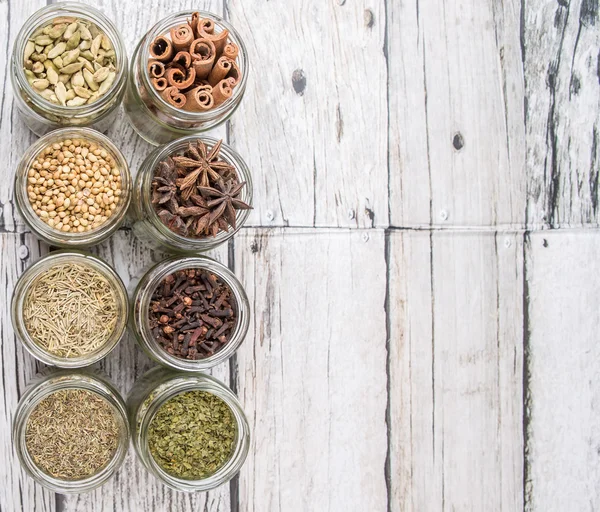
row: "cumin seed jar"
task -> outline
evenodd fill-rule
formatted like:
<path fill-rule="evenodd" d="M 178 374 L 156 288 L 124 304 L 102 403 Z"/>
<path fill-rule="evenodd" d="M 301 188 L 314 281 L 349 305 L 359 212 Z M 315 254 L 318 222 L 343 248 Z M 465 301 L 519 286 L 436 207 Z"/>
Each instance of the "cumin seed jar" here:
<path fill-rule="evenodd" d="M 85 370 L 55 370 L 46 370 L 32 381 L 19 401 L 13 422 L 13 443 L 22 466 L 30 476 L 43 486 L 55 492 L 64 493 L 75 493 L 86 492 L 98 487 L 110 479 L 123 463 L 128 449 L 130 433 L 125 404 L 118 391 L 108 379 L 99 373 Z M 77 446 L 70 444 L 49 447 L 58 460 L 64 460 L 66 464 L 81 468 L 90 465 L 89 454 L 85 453 L 85 448 L 98 450 L 98 441 L 102 441 L 102 435 L 110 434 L 110 445 L 100 459 L 95 459 L 98 463 L 87 468 L 95 471 L 81 478 L 64 478 L 64 463 L 54 477 L 48 470 L 49 459 L 39 459 L 41 453 L 31 444 L 32 427 L 28 433 L 29 420 L 33 418 L 31 427 L 35 426 L 35 415 L 39 415 L 49 406 L 48 402 L 54 398 L 70 394 L 80 395 L 67 398 L 71 404 L 74 399 L 85 400 L 91 397 L 94 406 L 88 411 L 94 415 L 97 408 L 103 409 L 105 414 L 111 412 L 110 424 L 111 428 L 109 433 L 99 429 L 99 425 L 90 425 L 100 439 L 92 437 L 89 443 L 85 442 L 85 437 L 90 435 L 90 431 L 82 427 L 81 435 L 77 437 L 77 424 L 71 421 L 70 437 L 55 436 L 59 442 L 77 441 Z M 48 420 L 59 419 L 68 420 L 67 413 L 73 415 L 73 420 L 85 421 L 86 404 L 84 409 L 69 406 L 63 412 L 58 411 L 58 418 L 47 417 Z M 62 423 L 46 425 L 60 432 Z M 77 456 L 77 448 L 82 448 L 82 458 Z M 66 448 L 71 448 L 68 454 Z M 34 438 L 33 441 L 42 441 Z"/>
<path fill-rule="evenodd" d="M 117 229 L 124 219 L 131 199 L 132 182 L 127 162 L 122 154 L 109 138 L 94 130 L 87 128 L 64 128 L 47 134 L 28 148 L 19 162 L 15 175 L 14 191 L 17 208 L 25 222 L 38 237 L 52 245 L 67 248 L 79 248 L 94 245 L 106 239 Z M 65 216 L 72 221 L 72 229 L 64 231 L 63 221 Z M 73 149 L 72 153 L 65 153 L 60 145 L 66 141 L 72 143 L 67 147 Z M 39 215 L 34 209 L 32 201 L 40 200 Z M 50 225 L 48 220 L 60 220 L 59 229 Z M 56 147 L 61 148 L 57 156 L 59 160 L 50 159 Z M 111 210 L 99 219 L 97 217 L 103 208 Z M 39 162 L 49 156 L 48 164 Z M 88 143 L 97 149 L 84 148 Z M 97 219 L 101 223 L 94 227 Z M 78 232 L 79 224 L 83 229 Z M 67 166 L 65 158 L 70 160 Z M 45 214 L 45 220 L 39 216 Z M 84 223 L 87 230 L 83 231 Z"/>
<path fill-rule="evenodd" d="M 11 58 L 11 78 L 17 109 L 28 128 L 36 134 L 40 136 L 58 128 L 66 126 L 91 126 L 101 131 L 108 129 L 113 122 L 119 105 L 124 95 L 128 68 L 124 44 L 121 36 L 112 22 L 98 10 L 88 5 L 68 2 L 51 4 L 38 10 L 26 21 L 16 37 Z M 91 22 L 108 37 L 115 55 L 116 74 L 108 91 L 92 103 L 75 106 L 56 104 L 39 95 L 30 83 L 24 69 L 24 60 L 26 45 L 30 37 L 37 29 L 61 17 L 74 18 Z"/>
<path fill-rule="evenodd" d="M 133 188 L 132 216 L 134 220 L 133 229 L 136 237 L 157 248 L 165 249 L 170 252 L 191 253 L 195 254 L 213 249 L 230 239 L 245 223 L 251 210 L 236 210 L 236 229 L 230 228 L 226 231 L 221 231 L 215 236 L 200 238 L 185 237 L 173 231 L 162 222 L 152 203 L 152 183 L 158 164 L 169 156 L 183 152 L 189 144 L 199 139 L 210 147 L 214 146 L 219 140 L 212 137 L 192 135 L 173 141 L 169 144 L 154 149 L 143 162 L 138 171 Z M 220 158 L 235 168 L 240 182 L 246 183 L 240 193 L 239 198 L 252 207 L 253 191 L 252 177 L 248 167 L 240 155 L 228 145 L 223 142 L 219 154 Z"/>
<path fill-rule="evenodd" d="M 100 258 L 84 252 L 66 250 L 53 252 L 42 258 L 26 270 L 16 283 L 11 306 L 11 317 L 16 336 L 32 356 L 46 364 L 66 368 L 78 368 L 94 364 L 112 351 L 125 333 L 128 317 L 128 307 L 127 290 L 116 272 Z M 69 273 L 68 269 L 75 269 L 76 273 Z M 95 328 L 105 330 L 100 333 Z"/>
<path fill-rule="evenodd" d="M 249 69 L 247 49 L 240 35 L 235 28 L 217 14 L 199 11 L 200 18 L 212 20 L 217 30 L 229 30 L 229 40 L 236 44 L 239 50 L 236 62 L 241 74 L 241 79 L 234 89 L 231 98 L 215 108 L 202 112 L 191 112 L 174 107 L 164 100 L 152 86 L 148 68 L 150 46 L 158 36 L 168 34 L 171 29 L 187 22 L 195 11 L 190 10 L 173 14 L 161 20 L 148 31 L 137 46 L 131 60 L 124 106 L 130 122 L 138 134 L 148 142 L 155 145 L 164 144 L 183 136 L 203 132 L 224 122 L 232 115 L 239 105 L 245 92 Z"/>
<path fill-rule="evenodd" d="M 229 388 L 212 376 L 201 373 L 191 374 L 160 368 L 154 368 L 137 380 L 129 394 L 127 401 L 127 409 L 135 451 L 147 470 L 172 489 L 189 492 L 209 490 L 226 483 L 237 474 L 245 461 L 249 450 L 250 430 L 245 414 L 237 398 Z M 171 402 L 190 392 L 195 393 L 201 392 L 208 395 L 222 407 L 226 406 L 230 413 L 234 426 L 234 435 L 229 456 L 215 471 L 200 478 L 183 478 L 164 468 L 163 459 L 153 456 L 153 438 L 158 430 L 152 420 L 167 412 Z M 167 456 L 174 456 L 173 462 L 177 463 L 178 453 L 166 453 Z M 168 432 L 168 426 L 162 417 L 162 430 Z M 176 445 L 181 440 L 173 438 Z M 177 431 L 172 431 L 174 435 L 181 434 Z M 183 451 L 187 446 L 179 446 Z"/>
<path fill-rule="evenodd" d="M 222 264 L 210 258 L 200 256 L 180 258 L 172 257 L 157 264 L 144 274 L 136 284 L 132 282 L 131 308 L 131 327 L 137 342 L 146 353 L 159 364 L 178 370 L 194 372 L 208 369 L 228 359 L 239 347 L 246 335 L 249 327 L 250 307 L 246 293 L 241 284 L 232 272 Z M 196 300 L 183 297 L 174 300 L 165 297 L 163 288 L 166 278 L 189 270 L 202 270 L 213 276 L 229 290 L 227 307 L 232 309 L 233 315 L 228 317 L 222 317 L 222 322 L 214 326 L 206 321 L 206 315 L 215 316 L 213 304 L 222 299 L 216 294 L 206 299 L 210 304 L 203 308 L 201 299 Z M 208 332 L 211 328 L 219 329 L 233 317 L 235 321 L 229 330 L 228 340 L 211 354 L 202 350 L 197 359 L 190 358 L 190 353 L 183 357 L 175 355 L 175 351 L 168 350 L 173 346 L 163 342 L 156 336 L 162 336 L 166 327 L 170 327 L 172 320 L 179 322 L 184 319 L 182 325 L 174 324 L 176 328 L 165 337 L 174 341 L 180 333 L 183 339 L 177 340 L 178 345 L 187 344 L 186 350 L 199 345 L 209 338 Z M 165 313 L 170 320 L 154 325 L 151 316 L 153 306 L 162 301 L 170 302 L 171 311 Z M 168 285 L 171 294 L 182 286 L 180 295 L 191 293 L 189 286 L 196 290 L 200 288 L 182 281 L 177 278 Z M 195 318 L 185 321 L 190 311 L 194 311 L 194 316 L 205 315 L 204 320 L 199 321 Z M 190 346 L 190 340 L 199 335 Z M 209 350 L 215 349 L 212 341 Z M 164 313 L 160 309 L 156 309 L 157 313 Z M 211 287 L 210 293 L 217 288 Z M 153 313 L 154 321 L 157 315 Z M 205 324 L 207 331 L 202 328 Z"/>

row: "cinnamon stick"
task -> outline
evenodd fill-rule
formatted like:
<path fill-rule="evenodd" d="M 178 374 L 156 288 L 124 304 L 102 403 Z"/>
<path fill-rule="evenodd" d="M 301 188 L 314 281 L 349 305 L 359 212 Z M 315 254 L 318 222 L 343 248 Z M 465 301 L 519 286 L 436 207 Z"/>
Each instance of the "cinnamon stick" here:
<path fill-rule="evenodd" d="M 226 78 L 231 79 L 233 79 L 233 86 L 237 85 L 241 79 L 241 73 L 237 64 L 233 59 L 229 62 L 231 63 L 231 67 L 226 76 Z"/>
<path fill-rule="evenodd" d="M 192 61 L 192 65 L 195 69 L 197 78 L 202 79 L 206 79 L 212 70 L 215 60 L 216 50 L 213 42 L 204 38 L 195 39 L 190 46 L 190 53 Z"/>
<path fill-rule="evenodd" d="M 170 33 L 172 44 L 176 51 L 188 50 L 191 43 L 194 39 L 194 33 L 192 27 L 186 23 L 170 29 Z"/>
<path fill-rule="evenodd" d="M 163 62 L 169 61 L 172 57 L 174 52 L 173 47 L 171 41 L 164 36 L 161 35 L 156 38 L 150 46 L 150 53 L 153 58 Z"/>
<path fill-rule="evenodd" d="M 232 60 L 236 59 L 239 53 L 239 48 L 235 43 L 230 41 L 224 47 L 223 52 L 223 56 L 227 57 Z"/>
<path fill-rule="evenodd" d="M 186 70 L 185 68 L 178 66 L 174 66 L 166 70 L 165 77 L 167 81 L 169 86 L 177 87 L 175 88 L 180 89 L 186 89 L 193 85 L 196 78 L 195 70 L 193 67 Z"/>
<path fill-rule="evenodd" d="M 218 83 L 227 76 L 231 69 L 232 69 L 231 60 L 226 57 L 220 57 L 214 66 L 208 77 L 209 84 L 214 87 Z"/>
<path fill-rule="evenodd" d="M 215 26 L 211 19 L 201 19 L 198 25 L 199 37 L 212 41 L 215 46 L 216 53 L 216 57 L 219 58 L 223 52 L 225 46 L 227 42 L 229 32 L 226 28 L 219 32 L 215 33 L 214 30 Z"/>
<path fill-rule="evenodd" d="M 157 91 L 161 91 L 165 90 L 168 84 L 167 79 L 164 77 L 160 77 L 156 78 L 152 78 L 151 81 L 154 87 Z"/>
<path fill-rule="evenodd" d="M 151 78 L 158 78 L 163 76 L 165 71 L 165 67 L 163 63 L 157 60 L 150 60 L 148 63 L 148 71 Z"/>
<path fill-rule="evenodd" d="M 163 99 L 172 106 L 180 109 L 185 107 L 186 101 L 186 96 L 180 92 L 177 87 L 171 86 L 162 91 L 160 94 Z"/>
<path fill-rule="evenodd" d="M 190 53 L 186 51 L 179 51 L 175 56 L 172 61 L 172 64 L 176 64 L 184 68 L 185 69 L 189 68 L 191 65 L 192 59 Z"/>
<path fill-rule="evenodd" d="M 186 93 L 186 99 L 185 110 L 196 112 L 203 112 L 212 109 L 214 106 L 214 99 L 212 95 L 212 88 L 209 86 L 201 85 Z"/>
<path fill-rule="evenodd" d="M 198 37 L 201 37 L 202 32 L 209 34 L 213 34 L 215 26 L 213 21 L 208 18 L 199 18 L 197 24 Z"/>
<path fill-rule="evenodd" d="M 223 79 L 212 89 L 212 93 L 214 100 L 214 107 L 218 106 L 224 102 L 232 96 L 233 90 L 229 79 Z"/>
<path fill-rule="evenodd" d="M 199 37 L 197 29 L 200 18 L 198 12 L 193 12 L 191 18 L 188 22 L 192 29 L 194 35 L 194 39 Z"/>

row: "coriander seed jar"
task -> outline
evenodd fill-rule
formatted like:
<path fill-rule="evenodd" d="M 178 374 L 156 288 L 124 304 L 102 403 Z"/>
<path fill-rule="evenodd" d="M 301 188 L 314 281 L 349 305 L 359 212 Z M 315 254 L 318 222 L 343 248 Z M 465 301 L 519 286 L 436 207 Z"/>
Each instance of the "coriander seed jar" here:
<path fill-rule="evenodd" d="M 11 317 L 14 330 L 17 338 L 31 355 L 45 364 L 65 368 L 78 368 L 90 365 L 102 359 L 114 349 L 125 333 L 128 319 L 128 302 L 127 291 L 122 281 L 115 271 L 105 262 L 101 259 L 88 253 L 71 250 L 64 250 L 51 253 L 37 261 L 24 272 L 17 282 L 13 294 L 11 308 Z M 28 330 L 24 314 L 24 306 L 31 289 L 44 273 L 61 266 L 74 264 L 86 267 L 98 273 L 108 284 L 113 291 L 115 324 L 104 343 L 92 352 L 83 354 L 76 357 L 64 357 L 47 350 L 35 341 Z"/>
<path fill-rule="evenodd" d="M 19 459 L 26 472 L 39 483 L 51 491 L 68 494 L 86 492 L 96 488 L 107 482 L 121 466 L 127 453 L 130 436 L 129 424 L 125 404 L 118 391 L 112 383 L 100 373 L 87 370 L 61 370 L 53 369 L 42 372 L 31 382 L 19 401 L 13 422 L 13 442 Z M 29 452 L 26 443 L 27 424 L 32 413 L 42 400 L 55 393 L 64 390 L 81 390 L 89 392 L 104 400 L 110 407 L 114 415 L 118 429 L 117 446 L 108 463 L 96 473 L 85 478 L 72 480 L 53 477 L 38 466 Z"/>
<path fill-rule="evenodd" d="M 246 292 L 237 278 L 229 269 L 220 263 L 208 257 L 199 256 L 197 257 L 169 258 L 159 263 L 146 272 L 138 281 L 130 283 L 131 301 L 130 323 L 137 342 L 147 355 L 160 364 L 173 369 L 192 372 L 202 371 L 215 366 L 225 361 L 238 349 L 245 337 L 249 328 L 250 306 Z M 222 348 L 212 355 L 203 359 L 191 360 L 175 356 L 163 348 L 155 338 L 153 331 L 150 325 L 150 310 L 151 302 L 157 288 L 167 276 L 182 270 L 202 269 L 214 274 L 231 290 L 232 302 L 231 306 L 236 316 L 235 325 L 227 342 Z"/>
<path fill-rule="evenodd" d="M 67 248 L 85 247 L 97 244 L 108 238 L 116 230 L 125 218 L 131 197 L 132 182 L 127 162 L 120 151 L 108 137 L 90 128 L 64 128 L 46 134 L 27 149 L 19 162 L 15 175 L 14 192 L 17 208 L 26 224 L 39 238 L 52 245 Z M 66 147 L 74 150 L 69 158 L 61 149 L 57 157 L 64 159 L 42 164 L 39 160 L 48 149 L 65 142 L 71 143 Z M 83 142 L 97 148 L 83 156 L 81 152 Z M 65 217 L 71 223 L 65 232 Z M 70 159 L 67 170 L 64 158 Z M 108 216 L 100 215 L 103 208 Z M 99 226 L 92 228 L 94 223 L 100 221 Z M 107 170 L 106 165 L 115 167 Z M 113 174 L 118 169 L 118 176 Z M 48 223 L 52 220 L 53 227 Z"/>
<path fill-rule="evenodd" d="M 149 52 L 150 46 L 158 36 L 168 33 L 170 29 L 187 22 L 195 11 L 190 10 L 173 14 L 161 20 L 149 30 L 136 47 L 131 61 L 124 106 L 130 122 L 138 134 L 148 142 L 155 145 L 164 144 L 180 137 L 205 131 L 226 121 L 238 107 L 245 92 L 249 69 L 247 49 L 240 35 L 234 27 L 218 15 L 207 12 L 199 12 L 200 18 L 212 20 L 217 30 L 229 30 L 229 38 L 240 49 L 236 61 L 242 77 L 233 90 L 232 96 L 222 104 L 210 110 L 202 112 L 192 112 L 174 107 L 162 98 L 152 85 L 148 69 Z"/>
<path fill-rule="evenodd" d="M 137 380 L 127 399 L 127 410 L 133 438 L 133 444 L 137 455 L 146 468 L 150 472 L 166 485 L 175 490 L 190 492 L 209 490 L 226 483 L 238 473 L 248 455 L 250 440 L 250 428 L 244 412 L 237 398 L 231 390 L 220 381 L 209 375 L 201 373 L 192 374 L 174 371 L 164 368 L 154 368 Z M 234 418 L 236 430 L 232 451 L 227 461 L 211 475 L 199 480 L 178 478 L 164 470 L 156 461 L 150 451 L 148 437 L 150 426 L 159 409 L 172 398 L 189 391 L 205 391 L 221 399 L 229 408 Z"/>
<path fill-rule="evenodd" d="M 213 249 L 230 239 L 245 223 L 251 210 L 236 210 L 236 229 L 229 227 L 228 231 L 221 231 L 214 237 L 195 238 L 185 237 L 173 231 L 162 222 L 152 203 L 152 183 L 155 171 L 159 163 L 169 156 L 184 150 L 188 144 L 200 139 L 210 147 L 218 142 L 216 138 L 201 136 L 191 135 L 174 141 L 169 144 L 154 149 L 144 161 L 138 171 L 133 188 L 132 216 L 134 220 L 133 231 L 138 238 L 153 246 L 170 252 L 191 253 L 195 254 Z M 220 157 L 235 168 L 240 182 L 247 182 L 241 191 L 239 198 L 252 207 L 252 177 L 248 167 L 240 155 L 228 145 L 223 142 L 219 153 Z"/>
<path fill-rule="evenodd" d="M 17 108 L 23 120 L 29 129 L 39 136 L 61 127 L 70 126 L 90 126 L 102 131 L 108 129 L 114 121 L 116 111 L 124 96 L 128 69 L 126 52 L 122 38 L 113 23 L 100 11 L 86 4 L 67 2 L 65 3 L 53 3 L 35 12 L 24 24 L 15 39 L 11 59 L 11 79 Z M 53 103 L 38 94 L 30 83 L 24 67 L 24 58 L 26 45 L 30 37 L 40 27 L 59 17 L 76 18 L 92 22 L 109 38 L 115 58 L 116 75 L 109 90 L 95 101 L 78 106 L 71 106 Z"/>

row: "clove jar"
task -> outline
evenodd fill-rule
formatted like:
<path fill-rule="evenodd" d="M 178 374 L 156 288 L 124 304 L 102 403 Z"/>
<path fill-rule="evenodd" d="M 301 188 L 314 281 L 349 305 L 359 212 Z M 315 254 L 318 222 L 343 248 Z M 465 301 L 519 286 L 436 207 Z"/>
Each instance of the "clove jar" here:
<path fill-rule="evenodd" d="M 17 109 L 28 128 L 40 137 L 52 130 L 67 126 L 90 126 L 102 131 L 108 129 L 114 121 L 117 109 L 124 95 L 128 68 L 126 52 L 122 38 L 115 26 L 103 13 L 87 4 L 67 2 L 50 4 L 35 12 L 24 24 L 16 37 L 11 58 L 11 78 Z M 31 37 L 42 27 L 53 22 L 56 18 L 84 20 L 91 23 L 107 36 L 111 49 L 106 51 L 114 51 L 115 75 L 111 76 L 112 84 L 104 94 L 81 105 L 72 105 L 55 103 L 45 98 L 38 93 L 31 83 L 32 75 L 28 77 L 25 67 L 26 63 L 24 58 L 27 44 Z M 83 38 L 79 44 L 84 49 L 89 43 Z M 48 63 L 53 59 L 45 59 Z"/>
<path fill-rule="evenodd" d="M 164 368 L 154 368 L 137 380 L 127 399 L 127 409 L 135 451 L 147 470 L 172 489 L 189 492 L 206 491 L 226 483 L 238 473 L 246 458 L 249 450 L 250 436 L 249 424 L 240 403 L 231 390 L 220 381 L 209 375 L 201 373 L 193 374 L 178 372 Z M 166 406 L 188 393 L 196 394 L 199 392 L 211 399 L 225 409 L 232 422 L 232 437 L 229 452 L 220 465 L 213 471 L 199 478 L 191 476 L 181 477 L 165 468 L 161 461 L 153 455 L 152 445 L 153 441 L 152 437 L 156 430 L 154 423 Z M 209 417 L 206 422 L 203 417 L 200 425 L 196 424 L 179 425 L 173 435 L 193 433 L 180 431 L 187 429 L 188 425 L 196 429 L 196 433 L 205 433 L 197 430 L 207 426 L 207 433 L 212 430 Z M 188 446 L 178 446 L 184 453 Z M 168 424 L 163 425 L 168 431 Z M 192 434 L 188 438 L 195 439 Z M 174 454 L 173 461 L 177 462 Z M 222 441 L 217 438 L 215 442 Z"/>
<path fill-rule="evenodd" d="M 249 327 L 250 307 L 247 295 L 241 284 L 232 272 L 222 264 L 208 257 L 199 256 L 179 258 L 175 257 L 164 260 L 153 267 L 142 276 L 137 283 L 131 282 L 131 328 L 140 347 L 154 360 L 164 366 L 183 371 L 195 372 L 208 369 L 228 359 L 239 347 L 246 335 Z M 162 288 L 166 278 L 190 270 L 206 271 L 220 281 L 228 291 L 227 305 L 232 311 L 233 324 L 228 334 L 228 339 L 212 353 L 200 352 L 198 358 L 182 357 L 173 353 L 170 347 L 160 342 L 161 328 L 151 325 L 151 306 L 162 300 L 157 296 L 158 292 L 163 293 Z M 190 310 L 185 304 L 186 296 L 181 301 L 177 298 L 167 301 L 172 310 L 163 312 L 170 318 L 185 318 Z M 216 296 L 208 299 L 212 304 L 203 311 L 201 305 L 195 306 L 196 301 L 189 301 L 189 306 L 201 310 L 200 315 L 209 314 L 215 301 L 224 300 Z M 177 286 L 170 289 L 175 290 L 183 285 L 182 292 L 190 292 L 184 282 L 176 282 Z M 180 329 L 185 338 L 186 333 L 186 320 L 181 325 L 175 324 L 175 329 Z M 190 330 L 198 328 L 203 324 L 212 327 L 205 319 L 197 325 L 190 326 Z M 200 345 L 204 334 L 196 343 Z M 220 325 L 230 320 L 224 318 Z M 174 336 L 178 334 L 177 330 L 171 332 Z M 197 300 L 198 304 L 205 301 Z"/>
<path fill-rule="evenodd" d="M 47 369 L 36 377 L 29 385 L 19 401 L 13 422 L 13 442 L 19 459 L 26 472 L 39 483 L 51 491 L 68 494 L 86 492 L 96 488 L 108 481 L 122 465 L 128 449 L 130 433 L 125 403 L 114 385 L 103 374 L 86 370 L 51 370 Z M 77 393 L 79 400 L 92 401 L 94 405 L 89 408 L 92 416 L 100 406 L 110 418 L 110 431 L 102 429 L 98 424 L 81 425 L 82 438 L 94 434 L 103 439 L 110 435 L 110 446 L 100 462 L 104 462 L 101 466 L 93 467 L 92 473 L 80 478 L 70 478 L 59 475 L 52 475 L 39 459 L 47 457 L 49 452 L 59 460 L 64 459 L 65 464 L 81 465 L 90 464 L 89 453 L 82 453 L 80 458 L 75 450 L 68 454 L 58 446 L 49 446 L 43 450 L 32 451 L 30 436 L 36 436 L 35 426 L 30 424 L 39 412 L 37 408 L 61 393 L 66 394 Z M 56 416 L 48 416 L 45 421 L 46 426 L 61 433 L 57 438 L 57 442 L 68 443 L 77 433 L 78 424 L 70 427 L 71 438 L 66 438 L 63 426 L 70 418 L 67 410 L 56 410 Z M 98 449 L 93 439 L 89 444 L 84 440 L 79 440 L 78 445 L 82 443 L 84 449 L 94 450 Z M 85 411 L 77 411 L 78 407 L 76 403 L 70 412 L 81 421 Z M 82 403 L 78 409 L 86 406 Z"/>
<path fill-rule="evenodd" d="M 138 134 L 148 142 L 155 145 L 163 144 L 187 135 L 203 132 L 224 122 L 232 115 L 239 105 L 245 92 L 249 70 L 247 50 L 242 38 L 235 28 L 220 16 L 207 12 L 198 12 L 200 18 L 212 20 L 217 31 L 229 30 L 229 40 L 236 44 L 239 50 L 236 61 L 242 78 L 233 90 L 231 97 L 218 106 L 210 110 L 199 112 L 189 111 L 177 108 L 165 101 L 152 85 L 148 67 L 151 45 L 157 37 L 169 33 L 170 29 L 186 23 L 196 11 L 191 10 L 173 14 L 161 20 L 148 31 L 136 47 L 131 61 L 124 106 L 130 122 Z"/>
<path fill-rule="evenodd" d="M 236 210 L 236 225 L 235 229 L 231 227 L 225 231 L 220 231 L 217 235 L 198 238 L 185 237 L 170 229 L 159 217 L 152 202 L 152 184 L 158 164 L 172 155 L 182 153 L 190 144 L 198 140 L 198 136 L 192 135 L 174 141 L 169 144 L 156 148 L 144 161 L 138 171 L 133 189 L 132 213 L 134 221 L 133 228 L 134 234 L 140 239 L 153 246 L 170 252 L 191 253 L 195 254 L 213 249 L 230 239 L 245 223 L 250 213 L 249 209 Z M 239 199 L 251 206 L 252 202 L 252 178 L 248 167 L 240 155 L 228 145 L 223 142 L 219 154 L 221 159 L 235 168 L 240 183 L 246 182 L 240 193 Z M 215 138 L 203 136 L 199 139 L 211 148 L 218 142 Z"/>

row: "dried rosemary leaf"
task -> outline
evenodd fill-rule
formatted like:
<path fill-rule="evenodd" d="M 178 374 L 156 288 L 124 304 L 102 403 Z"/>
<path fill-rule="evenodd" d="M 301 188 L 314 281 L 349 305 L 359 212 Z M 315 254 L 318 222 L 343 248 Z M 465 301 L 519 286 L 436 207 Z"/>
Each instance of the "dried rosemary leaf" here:
<path fill-rule="evenodd" d="M 94 393 L 84 390 L 69 389 L 55 392 L 42 400 L 31 413 L 27 421 L 25 441 L 28 453 L 40 469 L 53 477 L 65 480 L 76 480 L 88 477 L 97 473 L 107 465 L 114 455 L 118 445 L 119 435 L 119 426 L 114 412 L 111 406 L 105 399 Z"/>
<path fill-rule="evenodd" d="M 114 288 L 103 274 L 87 265 L 69 263 L 57 265 L 41 274 L 30 287 L 25 299 L 23 309 L 24 324 L 33 341 L 47 352 L 62 357 L 71 358 L 93 353 L 102 347 L 109 339 L 117 323 L 117 302 Z"/>
<path fill-rule="evenodd" d="M 203 479 L 217 471 L 231 457 L 237 430 L 235 419 L 229 406 L 219 397 L 204 391 L 190 391 L 179 394 L 161 406 L 152 420 L 148 432 L 148 442 L 151 454 L 159 466 L 167 472 L 179 478 L 195 480 Z"/>

